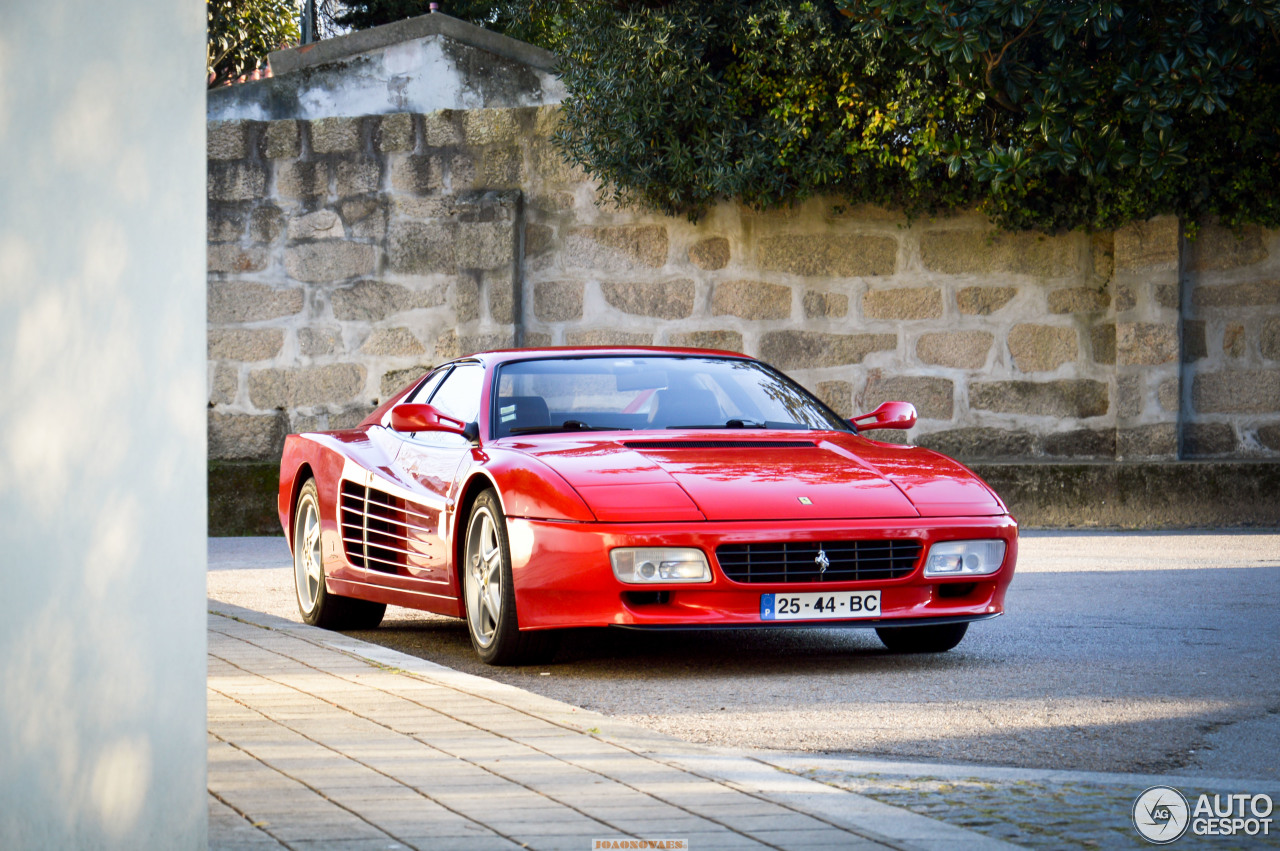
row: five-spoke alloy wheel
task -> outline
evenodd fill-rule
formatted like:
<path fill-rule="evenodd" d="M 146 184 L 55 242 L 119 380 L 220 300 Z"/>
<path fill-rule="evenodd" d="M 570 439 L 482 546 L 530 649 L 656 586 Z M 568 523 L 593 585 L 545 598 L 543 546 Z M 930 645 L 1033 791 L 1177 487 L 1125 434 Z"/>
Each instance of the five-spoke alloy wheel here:
<path fill-rule="evenodd" d="M 385 604 L 339 596 L 328 592 L 326 588 L 323 565 L 322 526 L 318 490 L 314 479 L 308 479 L 300 490 L 294 511 L 293 544 L 294 576 L 299 612 L 306 623 L 331 629 L 357 630 L 374 628 L 379 624 L 385 612 Z"/>
<path fill-rule="evenodd" d="M 472 516 L 467 542 L 465 591 L 467 616 L 472 639 L 478 649 L 482 652 L 492 646 L 497 637 L 502 613 L 504 560 L 498 536 L 498 526 L 491 507 L 478 505 Z"/>
<path fill-rule="evenodd" d="M 473 647 L 484 662 L 494 665 L 510 665 L 529 664 L 548 659 L 555 653 L 558 635 L 552 631 L 519 631 L 505 516 L 494 491 L 486 490 L 475 499 L 468 522 L 463 561 L 461 568 L 466 619 Z"/>

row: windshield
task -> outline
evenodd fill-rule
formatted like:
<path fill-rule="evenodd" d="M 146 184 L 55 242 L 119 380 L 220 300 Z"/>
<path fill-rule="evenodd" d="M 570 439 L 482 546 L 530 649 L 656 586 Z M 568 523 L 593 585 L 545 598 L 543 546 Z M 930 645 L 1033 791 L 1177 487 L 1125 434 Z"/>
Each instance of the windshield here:
<path fill-rule="evenodd" d="M 528 360 L 502 364 L 498 370 L 494 431 L 495 436 L 567 430 L 627 430 L 693 428 L 851 429 L 847 424 L 787 377 L 755 361 L 724 358 L 664 356 L 611 356 Z"/>

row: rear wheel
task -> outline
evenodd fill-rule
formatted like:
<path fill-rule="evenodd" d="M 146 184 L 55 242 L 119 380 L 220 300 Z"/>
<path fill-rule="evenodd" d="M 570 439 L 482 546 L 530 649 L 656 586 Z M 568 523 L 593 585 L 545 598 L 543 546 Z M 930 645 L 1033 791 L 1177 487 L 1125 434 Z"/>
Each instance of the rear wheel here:
<path fill-rule="evenodd" d="M 533 664 L 550 659 L 556 653 L 558 633 L 546 631 L 519 631 L 509 545 L 505 519 L 495 492 L 487 489 L 478 496 L 473 506 L 468 524 L 462 570 L 462 581 L 467 623 L 472 645 L 483 662 L 492 665 L 512 665 Z"/>
<path fill-rule="evenodd" d="M 884 645 L 891 651 L 903 653 L 934 653 L 948 651 L 958 645 L 965 635 L 969 624 L 963 621 L 962 623 L 921 626 L 891 627 L 876 628 L 876 633 Z"/>
<path fill-rule="evenodd" d="M 315 479 L 308 479 L 300 491 L 294 514 L 293 554 L 296 595 L 301 616 L 306 623 L 334 630 L 349 630 L 372 629 L 380 623 L 385 612 L 385 604 L 345 597 L 329 593 L 325 587 L 318 492 Z"/>

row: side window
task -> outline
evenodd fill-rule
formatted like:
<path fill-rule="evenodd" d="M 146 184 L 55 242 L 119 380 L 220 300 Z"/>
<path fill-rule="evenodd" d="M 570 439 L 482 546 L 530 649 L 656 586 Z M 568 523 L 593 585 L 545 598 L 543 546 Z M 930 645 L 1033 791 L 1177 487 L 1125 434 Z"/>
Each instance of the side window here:
<path fill-rule="evenodd" d="M 428 377 L 426 381 L 404 401 L 418 403 L 426 402 L 444 377 L 449 371 L 448 367 L 437 371 Z"/>
<path fill-rule="evenodd" d="M 444 414 L 467 423 L 476 421 L 479 413 L 484 372 L 483 368 L 477 364 L 463 364 L 455 367 L 452 371 L 431 396 L 428 402 Z"/>

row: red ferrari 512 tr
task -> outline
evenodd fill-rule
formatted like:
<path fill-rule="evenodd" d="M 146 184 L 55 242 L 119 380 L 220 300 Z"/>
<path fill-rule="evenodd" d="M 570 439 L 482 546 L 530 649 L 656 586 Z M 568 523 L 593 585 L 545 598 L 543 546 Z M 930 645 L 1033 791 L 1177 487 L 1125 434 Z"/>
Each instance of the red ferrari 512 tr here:
<path fill-rule="evenodd" d="M 336 629 L 374 628 L 389 603 L 466 619 L 476 652 L 491 665 L 530 663 L 552 655 L 559 628 L 604 626 L 663 629 L 871 626 L 891 651 L 938 652 L 958 645 L 970 622 L 999 616 L 1016 561 L 1017 525 L 996 493 L 963 465 L 930 450 L 869 440 L 859 432 L 913 426 L 917 414 L 910 404 L 889 401 L 870 414 L 844 421 L 787 376 L 755 359 L 731 352 L 650 348 L 583 348 L 488 352 L 444 363 L 397 394 L 354 429 L 288 436 L 282 459 L 278 512 L 292 548 L 299 609 L 306 622 Z"/>

